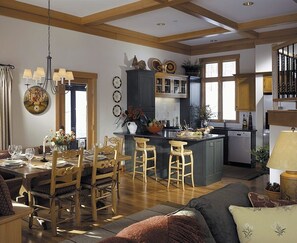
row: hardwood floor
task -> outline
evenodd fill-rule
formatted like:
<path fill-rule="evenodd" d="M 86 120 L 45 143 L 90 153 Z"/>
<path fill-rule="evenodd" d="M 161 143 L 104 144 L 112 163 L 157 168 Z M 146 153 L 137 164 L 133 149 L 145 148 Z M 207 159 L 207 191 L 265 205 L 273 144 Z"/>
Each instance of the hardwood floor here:
<path fill-rule="evenodd" d="M 152 207 L 163 202 L 170 202 L 185 205 L 188 201 L 194 197 L 198 197 L 218 189 L 232 182 L 241 182 L 249 186 L 251 190 L 261 193 L 263 192 L 265 186 L 269 179 L 269 175 L 264 175 L 250 181 L 228 178 L 224 178 L 219 182 L 206 186 L 192 188 L 188 184 L 184 191 L 180 188 L 173 187 L 172 185 L 168 191 L 166 187 L 167 181 L 163 180 L 159 181 L 149 178 L 146 186 L 138 176 L 133 183 L 131 174 L 127 172 L 121 172 L 120 189 L 120 200 L 118 200 L 118 215 L 112 218 L 111 210 L 98 211 L 98 218 L 97 222 L 92 222 L 91 216 L 90 212 L 82 211 L 82 221 L 81 226 L 77 227 L 73 226 L 72 223 L 65 224 L 58 229 L 58 237 L 51 237 L 51 230 L 45 230 L 37 223 L 35 223 L 32 229 L 29 229 L 27 219 L 23 220 L 23 242 L 29 243 L 50 242 L 59 242 L 72 237 L 78 234 L 83 234 L 91 229 L 126 216 L 127 215 L 140 211 L 146 208 Z"/>

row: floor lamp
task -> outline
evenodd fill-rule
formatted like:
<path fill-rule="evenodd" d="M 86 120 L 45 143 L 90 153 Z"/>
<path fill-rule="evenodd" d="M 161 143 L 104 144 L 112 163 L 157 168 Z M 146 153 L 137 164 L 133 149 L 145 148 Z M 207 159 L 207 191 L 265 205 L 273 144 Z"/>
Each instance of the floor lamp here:
<path fill-rule="evenodd" d="M 297 132 L 295 132 L 295 128 L 292 128 L 292 131 L 282 131 L 279 136 L 274 147 L 271 155 L 267 164 L 267 167 L 275 169 L 283 170 L 284 172 L 280 176 L 281 199 L 292 200 L 297 200 Z"/>

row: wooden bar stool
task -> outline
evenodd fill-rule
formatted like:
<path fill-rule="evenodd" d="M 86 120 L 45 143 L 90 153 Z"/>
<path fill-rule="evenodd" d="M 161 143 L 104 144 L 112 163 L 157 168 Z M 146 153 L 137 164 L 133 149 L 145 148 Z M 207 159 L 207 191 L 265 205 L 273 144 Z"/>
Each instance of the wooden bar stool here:
<path fill-rule="evenodd" d="M 179 141 L 171 140 L 173 141 L 169 141 L 169 142 L 171 146 L 170 150 L 169 163 L 168 176 L 168 180 L 167 189 L 169 189 L 171 180 L 177 181 L 177 185 L 181 180 L 183 189 L 184 191 L 184 181 L 185 177 L 190 176 L 191 176 L 192 185 L 194 188 L 193 167 L 193 155 L 192 150 L 186 149 L 184 149 L 184 146 L 188 143 L 183 141 Z M 186 173 L 186 167 L 189 167 L 188 171 L 190 172 Z M 189 156 L 189 159 L 186 160 L 185 156 Z M 172 177 L 175 173 L 177 177 Z"/>
<path fill-rule="evenodd" d="M 157 181 L 156 166 L 156 147 L 152 145 L 148 145 L 147 142 L 149 142 L 149 139 L 145 138 L 134 137 L 135 142 L 134 161 L 133 180 L 134 180 L 136 172 L 137 173 L 142 174 L 144 182 L 147 183 L 147 171 L 152 170 L 154 170 L 156 179 Z M 153 164 L 150 166 L 148 166 L 148 161 L 153 161 Z M 137 169 L 141 169 L 142 170 L 137 170 Z"/>

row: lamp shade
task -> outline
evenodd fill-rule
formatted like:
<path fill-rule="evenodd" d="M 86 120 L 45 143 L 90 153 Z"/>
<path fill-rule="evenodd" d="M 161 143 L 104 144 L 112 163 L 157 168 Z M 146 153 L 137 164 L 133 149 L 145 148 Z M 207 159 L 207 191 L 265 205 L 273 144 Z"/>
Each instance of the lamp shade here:
<path fill-rule="evenodd" d="M 279 136 L 274 147 L 271 155 L 267 164 L 267 167 L 286 171 L 297 171 L 297 132 L 291 131 L 282 131 Z"/>
<path fill-rule="evenodd" d="M 31 69 L 25 69 L 23 74 L 23 78 L 31 79 L 32 77 L 32 73 Z"/>
<path fill-rule="evenodd" d="M 72 72 L 71 71 L 67 71 L 66 74 L 66 78 L 65 79 L 70 81 L 74 80 L 74 77 Z"/>
<path fill-rule="evenodd" d="M 43 67 L 37 67 L 37 70 L 36 71 L 41 78 L 44 77 L 45 77 L 45 72 Z"/>

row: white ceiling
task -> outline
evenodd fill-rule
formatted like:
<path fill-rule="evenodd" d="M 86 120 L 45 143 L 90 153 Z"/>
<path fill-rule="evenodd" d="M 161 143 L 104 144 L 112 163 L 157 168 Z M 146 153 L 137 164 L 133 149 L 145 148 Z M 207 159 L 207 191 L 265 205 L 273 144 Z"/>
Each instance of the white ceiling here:
<path fill-rule="evenodd" d="M 215 28 L 219 26 L 214 25 L 202 18 L 196 17 L 169 7 L 159 9 L 104 23 L 109 25 L 146 34 L 156 37 L 162 37 L 184 33 Z M 297 14 L 297 3 L 293 0 L 253 0 L 254 5 L 247 7 L 243 6 L 244 0 L 194 0 L 190 2 L 212 11 L 212 12 L 239 24 L 251 21 L 256 20 L 292 14 Z M 143 1 L 127 0 L 51 0 L 51 9 L 79 17 L 83 17 L 124 5 Z M 244 38 L 237 33 L 231 33 L 218 34 L 215 36 L 205 36 L 207 37 L 178 41 L 180 43 L 192 46 L 211 43 L 215 41 L 219 42 Z M 278 30 L 297 27 L 297 20 L 291 23 L 280 24 L 259 29 L 254 31 L 260 32 L 267 31 Z M 19 2 L 35 5 L 40 7 L 47 8 L 47 0 L 19 0 Z M 156 25 L 163 22 L 166 25 Z"/>

